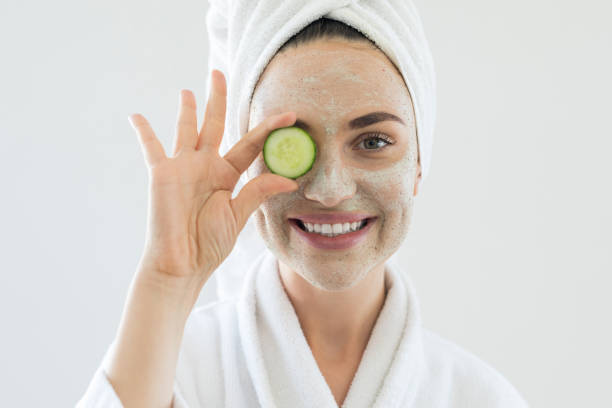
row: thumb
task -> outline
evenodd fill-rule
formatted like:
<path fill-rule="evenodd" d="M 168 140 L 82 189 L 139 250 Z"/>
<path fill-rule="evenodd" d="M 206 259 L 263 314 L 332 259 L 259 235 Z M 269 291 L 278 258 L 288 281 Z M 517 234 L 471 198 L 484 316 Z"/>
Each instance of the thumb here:
<path fill-rule="evenodd" d="M 295 191 L 298 187 L 297 182 L 288 178 L 270 173 L 266 173 L 258 176 L 251 180 L 243 187 L 235 198 L 230 201 L 236 220 L 238 227 L 238 231 L 242 230 L 249 217 L 268 197 L 278 193 Z"/>

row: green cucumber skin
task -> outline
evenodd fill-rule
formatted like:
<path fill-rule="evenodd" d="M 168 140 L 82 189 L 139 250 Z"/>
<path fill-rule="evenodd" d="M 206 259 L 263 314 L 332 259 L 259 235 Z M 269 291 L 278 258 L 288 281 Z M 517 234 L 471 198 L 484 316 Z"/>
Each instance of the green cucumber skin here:
<path fill-rule="evenodd" d="M 269 140 L 269 135 L 267 137 L 262 150 L 262 155 L 267 168 L 269 169 L 271 173 L 280 175 L 287 178 L 294 179 L 294 180 L 302 176 L 311 170 L 315 162 L 318 150 L 316 144 L 310 135 L 305 131 L 301 128 L 295 127 L 290 126 L 290 127 L 274 129 L 277 130 L 289 128 L 293 128 L 298 129 L 309 137 L 313 144 L 314 148 L 314 154 L 315 160 L 313 160 L 309 167 L 302 173 L 293 177 L 286 176 L 278 173 L 271 169 L 266 159 L 266 157 L 263 153 Z"/>

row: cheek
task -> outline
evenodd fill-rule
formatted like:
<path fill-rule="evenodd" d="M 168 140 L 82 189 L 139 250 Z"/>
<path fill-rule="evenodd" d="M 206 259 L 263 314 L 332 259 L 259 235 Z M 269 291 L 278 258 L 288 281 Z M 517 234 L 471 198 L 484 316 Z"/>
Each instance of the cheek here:
<path fill-rule="evenodd" d="M 264 200 L 256 211 L 258 222 L 262 228 L 264 228 L 271 234 L 280 234 L 279 240 L 284 238 L 291 227 L 288 222 L 285 221 L 285 215 L 294 207 L 295 197 L 290 194 L 273 194 Z M 282 231 L 284 228 L 285 232 Z"/>
<path fill-rule="evenodd" d="M 395 252 L 402 244 L 409 232 L 412 221 L 413 207 L 413 185 L 408 174 L 404 173 L 401 177 L 387 183 L 384 187 L 377 190 L 378 198 L 383 216 L 383 220 L 380 238 L 383 247 L 391 252 Z"/>
<path fill-rule="evenodd" d="M 414 181 L 417 169 L 412 158 L 407 157 L 393 165 L 376 171 L 362 171 L 359 177 L 361 186 L 364 192 L 377 206 L 383 219 L 381 225 L 384 238 L 389 245 L 392 239 L 396 246 L 405 236 L 409 228 L 412 213 Z"/>
<path fill-rule="evenodd" d="M 362 187 L 377 201 L 383 205 L 393 207 L 404 206 L 412 201 L 414 185 L 417 168 L 412 157 L 406 157 L 390 166 L 375 171 L 371 170 L 358 170 L 356 174 L 360 179 Z"/>
<path fill-rule="evenodd" d="M 413 202 L 412 187 L 412 183 L 408 181 L 408 177 L 404 177 L 399 179 L 393 180 L 389 178 L 387 183 L 382 187 L 376 188 L 376 197 L 382 208 L 383 215 L 388 222 L 393 225 L 403 225 L 409 222 L 409 218 Z"/>

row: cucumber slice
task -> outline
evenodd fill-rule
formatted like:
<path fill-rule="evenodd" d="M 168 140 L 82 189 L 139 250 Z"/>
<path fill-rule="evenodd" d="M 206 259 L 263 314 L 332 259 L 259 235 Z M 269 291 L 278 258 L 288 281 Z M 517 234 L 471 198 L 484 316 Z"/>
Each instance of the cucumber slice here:
<path fill-rule="evenodd" d="M 269 134 L 264 144 L 263 151 L 263 157 L 267 167 L 271 172 L 288 178 L 295 179 L 303 175 L 311 169 L 314 163 L 317 150 L 315 142 L 307 132 L 297 127 L 291 126 L 282 128 L 276 129 Z"/>

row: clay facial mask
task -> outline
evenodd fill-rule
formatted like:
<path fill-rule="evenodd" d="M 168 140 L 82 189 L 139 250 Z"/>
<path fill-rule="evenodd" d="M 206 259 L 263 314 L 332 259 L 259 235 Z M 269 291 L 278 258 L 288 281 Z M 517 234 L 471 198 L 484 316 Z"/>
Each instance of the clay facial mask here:
<path fill-rule="evenodd" d="M 418 172 L 418 156 L 415 124 L 411 98 L 401 75 L 380 50 L 341 41 L 327 41 L 306 44 L 277 55 L 266 68 L 255 90 L 250 108 L 250 126 L 255 126 L 267 116 L 287 111 L 296 111 L 296 122 L 313 140 L 317 150 L 311 168 L 296 179 L 299 189 L 269 197 L 253 215 L 258 232 L 278 259 L 284 270 L 297 274 L 317 288 L 328 290 L 346 290 L 362 280 L 371 270 L 381 271 L 385 261 L 398 249 L 407 234 L 412 216 L 413 198 Z M 338 225 L 334 222 L 312 222 L 294 226 L 291 220 L 319 214 L 351 215 L 362 214 L 376 218 L 365 225 Z M 354 119 L 373 112 L 388 112 L 400 118 L 402 123 L 391 120 L 376 122 L 361 121 L 362 127 L 349 126 Z M 308 234 L 331 240 L 343 240 L 351 234 L 357 234 L 367 228 L 365 234 L 355 241 L 332 246 L 318 245 Z M 270 171 L 262 155 L 253 162 L 248 172 L 249 179 Z"/>

